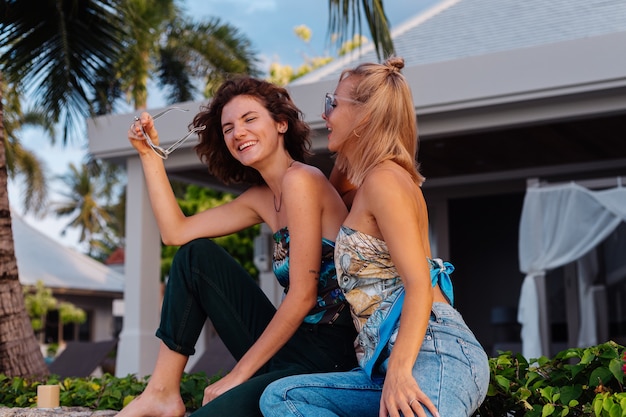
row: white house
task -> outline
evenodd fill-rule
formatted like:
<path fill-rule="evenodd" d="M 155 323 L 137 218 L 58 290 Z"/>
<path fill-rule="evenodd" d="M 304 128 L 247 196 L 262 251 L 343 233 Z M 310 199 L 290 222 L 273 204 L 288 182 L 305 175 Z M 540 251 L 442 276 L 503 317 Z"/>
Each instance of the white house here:
<path fill-rule="evenodd" d="M 518 327 L 512 334 L 507 329 L 517 325 L 518 312 L 526 330 L 535 329 L 523 344 L 533 347 L 532 353 L 551 354 L 562 346 L 576 344 L 581 332 L 579 308 L 570 301 L 586 299 L 568 285 L 578 282 L 574 262 L 544 270 L 529 282 L 520 268 L 520 222 L 528 185 L 577 181 L 584 185 L 616 186 L 626 173 L 626 3 L 622 0 L 446 0 L 394 29 L 393 36 L 397 53 L 407 61 L 404 72 L 412 87 L 421 143 L 418 157 L 427 180 L 423 187 L 429 207 L 434 254 L 453 262 L 457 306 L 488 351 L 503 345 L 521 349 Z M 118 374 L 132 372 L 144 375 L 151 372 L 158 347 L 153 335 L 158 323 L 159 236 L 146 193 L 140 163 L 125 136 L 133 114 L 98 117 L 89 121 L 89 149 L 97 157 L 124 164 L 128 171 L 126 274 L 126 313 L 118 357 Z M 329 173 L 332 162 L 326 148 L 326 133 L 321 114 L 324 93 L 334 90 L 340 69 L 376 59 L 373 49 L 364 47 L 361 51 L 338 60 L 287 87 L 313 129 L 314 156 L 310 161 Z M 600 254 L 594 259 L 613 275 L 594 274 L 594 297 L 605 297 L 608 337 L 620 339 L 626 332 L 626 300 L 624 227 L 616 227 L 600 245 L 601 252 L 618 254 L 609 258 Z M 207 173 L 188 144 L 165 160 L 167 169 L 172 178 L 222 188 Z M 166 145 L 183 135 L 199 103 L 181 103 L 191 112 L 173 114 L 158 127 Z M 531 283 L 534 290 L 519 301 L 523 282 Z"/>
<path fill-rule="evenodd" d="M 60 301 L 67 301 L 84 310 L 87 314 L 87 322 L 81 326 L 80 340 L 95 342 L 110 340 L 115 337 L 115 326 L 113 314 L 113 302 L 123 298 L 124 290 L 124 276 L 101 263 L 77 251 L 62 245 L 30 226 L 16 213 L 12 211 L 12 223 L 15 251 L 18 266 L 19 282 L 25 286 L 35 286 L 38 281 L 42 281 L 46 287 L 51 289 L 55 298 Z"/>

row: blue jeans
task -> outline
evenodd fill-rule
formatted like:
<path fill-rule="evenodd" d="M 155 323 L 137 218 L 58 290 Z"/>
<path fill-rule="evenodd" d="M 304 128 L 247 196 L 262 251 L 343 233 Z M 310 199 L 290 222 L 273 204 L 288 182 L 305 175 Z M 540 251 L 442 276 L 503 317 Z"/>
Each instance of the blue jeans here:
<path fill-rule="evenodd" d="M 490 378 L 488 358 L 484 350 L 466 325 L 461 316 L 454 308 L 444 303 L 434 303 L 427 331 L 417 360 L 413 368 L 413 374 L 420 387 L 435 405 L 441 417 L 471 416 L 485 398 Z M 265 417 L 304 416 L 326 417 L 327 416 L 378 417 L 383 382 L 370 379 L 362 369 L 358 368 L 352 371 L 291 376 L 275 381 L 266 388 L 261 398 L 260 407 Z M 382 370 L 386 370 L 386 362 L 382 362 Z M 425 408 L 426 415 L 431 415 Z"/>

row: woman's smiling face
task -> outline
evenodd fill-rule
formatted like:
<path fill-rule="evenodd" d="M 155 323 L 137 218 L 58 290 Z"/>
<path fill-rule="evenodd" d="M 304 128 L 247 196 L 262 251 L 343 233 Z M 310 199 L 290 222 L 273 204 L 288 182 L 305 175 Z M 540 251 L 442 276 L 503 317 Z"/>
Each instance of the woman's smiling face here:
<path fill-rule="evenodd" d="M 278 129 L 283 123 L 275 122 L 270 113 L 260 101 L 250 96 L 241 95 L 235 97 L 224 106 L 221 117 L 222 131 L 225 142 L 231 154 L 244 165 L 250 166 L 255 162 L 262 159 L 268 154 L 273 152 L 278 143 L 279 134 Z"/>
<path fill-rule="evenodd" d="M 332 152 L 337 152 L 345 141 L 354 135 L 354 124 L 357 119 L 358 112 L 358 108 L 350 95 L 353 85 L 356 80 L 352 77 L 348 77 L 339 83 L 333 95 L 332 110 L 329 114 L 324 113 L 322 116 L 326 122 L 326 126 L 329 132 L 328 137 L 328 149 Z"/>

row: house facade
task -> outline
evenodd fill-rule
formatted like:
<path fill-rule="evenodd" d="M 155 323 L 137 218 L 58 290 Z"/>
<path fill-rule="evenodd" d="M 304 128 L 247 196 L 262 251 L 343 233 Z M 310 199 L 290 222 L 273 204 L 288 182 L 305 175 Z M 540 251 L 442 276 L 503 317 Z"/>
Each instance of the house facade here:
<path fill-rule="evenodd" d="M 447 0 L 409 20 L 392 31 L 397 54 L 405 58 L 404 73 L 412 88 L 420 140 L 418 160 L 427 179 L 423 187 L 429 210 L 434 255 L 451 261 L 457 267 L 453 275 L 456 305 L 490 354 L 502 346 L 522 350 L 518 312 L 525 275 L 519 268 L 519 226 L 528 184 L 597 181 L 608 186 L 626 175 L 626 3 L 622 0 L 557 0 L 547 3 L 540 0 Z M 153 334 L 158 324 L 159 236 L 145 189 L 140 163 L 125 136 L 133 114 L 101 116 L 88 122 L 90 151 L 97 157 L 124 164 L 128 172 L 125 320 L 119 351 L 124 353 L 125 363 L 118 362 L 118 372 L 151 373 L 157 347 Z M 321 116 L 324 93 L 333 91 L 342 68 L 377 60 L 373 48 L 366 46 L 287 86 L 311 126 L 315 156 L 309 161 L 328 174 L 333 161 L 326 148 L 326 128 Z M 542 316 L 545 339 L 540 353 L 549 355 L 571 343 L 574 328 L 566 297 L 565 267 L 549 272 L 543 284 Z M 225 187 L 209 177 L 188 143 L 164 162 L 171 177 L 220 189 Z M 626 302 L 623 278 L 616 277 L 607 296 L 607 304 L 612 310 L 609 337 L 620 338 L 626 318 L 619 306 Z M 165 145 L 183 134 L 192 116 L 177 112 L 159 127 Z M 276 301 L 279 296 L 268 270 L 262 273 L 264 290 Z M 257 256 L 261 267 L 267 263 L 266 245 L 260 244 Z M 180 103 L 194 113 L 202 103 Z"/>
<path fill-rule="evenodd" d="M 51 312 L 47 316 L 43 339 L 43 343 L 58 343 L 62 341 L 80 341 L 97 342 L 111 340 L 117 337 L 113 306 L 116 301 L 124 298 L 124 276 L 107 266 L 77 251 L 62 245 L 32 227 L 13 211 L 12 219 L 15 253 L 18 266 L 19 280 L 24 287 L 35 287 L 38 281 L 42 282 L 46 288 L 52 290 L 52 295 L 60 302 L 68 302 L 85 311 L 87 321 L 79 326 L 68 324 L 64 326 L 59 323 L 57 311 Z"/>

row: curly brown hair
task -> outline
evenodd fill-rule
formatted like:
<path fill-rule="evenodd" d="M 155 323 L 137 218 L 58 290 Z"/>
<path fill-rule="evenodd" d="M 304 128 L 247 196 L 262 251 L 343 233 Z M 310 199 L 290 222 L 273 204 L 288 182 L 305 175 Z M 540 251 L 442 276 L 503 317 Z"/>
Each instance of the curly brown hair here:
<path fill-rule="evenodd" d="M 221 117 L 224 106 L 237 96 L 246 95 L 256 99 L 265 107 L 276 122 L 288 122 L 288 129 L 284 136 L 284 142 L 285 148 L 294 160 L 304 162 L 305 157 L 310 155 L 311 142 L 309 137 L 310 127 L 303 120 L 303 115 L 300 109 L 295 105 L 286 89 L 270 82 L 246 76 L 233 78 L 226 81 L 221 85 L 207 106 L 202 106 L 199 113 L 194 117 L 191 127 L 207 126 L 199 134 L 200 142 L 194 148 L 201 161 L 208 166 L 208 172 L 226 184 L 241 183 L 253 185 L 265 183 L 259 172 L 253 168 L 245 166 L 232 156 L 225 143 L 222 128 Z"/>

